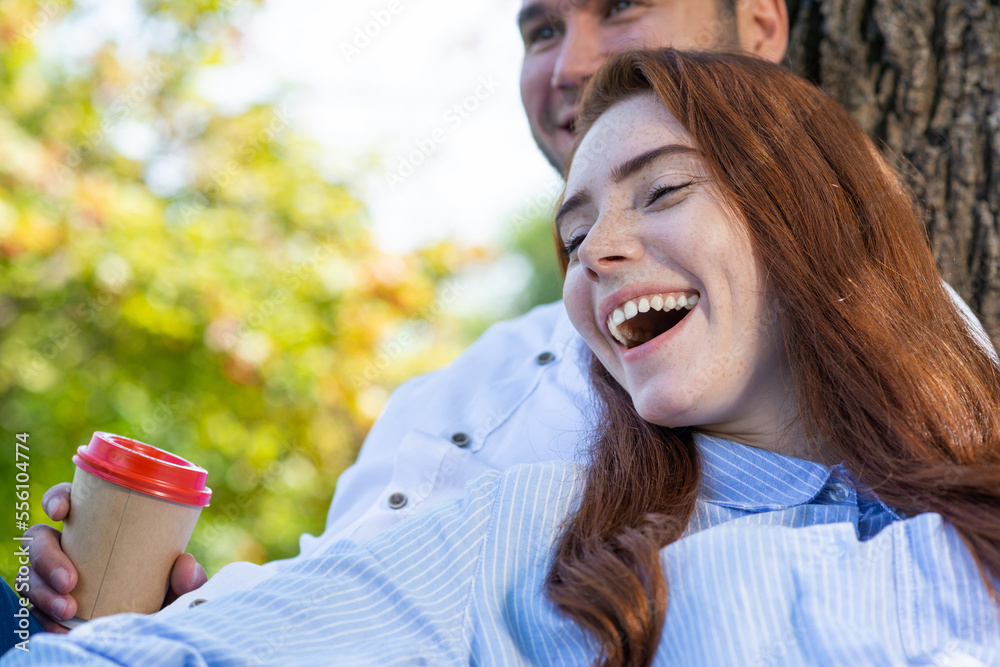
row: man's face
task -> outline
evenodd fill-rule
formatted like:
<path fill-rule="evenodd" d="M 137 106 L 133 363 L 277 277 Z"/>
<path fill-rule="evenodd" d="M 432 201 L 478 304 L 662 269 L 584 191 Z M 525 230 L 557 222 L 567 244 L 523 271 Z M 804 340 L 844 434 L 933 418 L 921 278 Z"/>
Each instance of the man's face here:
<path fill-rule="evenodd" d="M 734 17 L 720 15 L 717 0 L 525 0 L 518 19 L 525 48 L 521 77 L 521 95 L 534 139 L 551 164 L 561 172 L 574 138 L 571 128 L 576 118 L 578 101 L 583 85 L 611 53 L 631 48 L 660 48 L 669 46 L 685 49 L 705 49 L 736 46 Z"/>

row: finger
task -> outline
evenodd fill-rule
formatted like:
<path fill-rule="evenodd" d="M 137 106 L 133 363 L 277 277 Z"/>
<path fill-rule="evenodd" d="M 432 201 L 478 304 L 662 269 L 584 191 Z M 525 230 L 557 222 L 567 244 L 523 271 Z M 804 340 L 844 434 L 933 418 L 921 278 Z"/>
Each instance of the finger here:
<path fill-rule="evenodd" d="M 36 607 L 31 607 L 31 613 L 42 626 L 43 630 L 47 632 L 59 634 L 65 634 L 69 632 L 69 628 L 65 627 L 43 613 Z"/>
<path fill-rule="evenodd" d="M 67 620 L 75 616 L 77 605 L 75 599 L 69 594 L 77 584 L 77 573 L 71 562 L 62 551 L 59 539 L 61 533 L 50 526 L 39 524 L 35 524 L 24 534 L 31 537 L 28 548 L 30 561 L 28 598 L 40 613 L 38 617 L 47 616 L 57 621 Z"/>
<path fill-rule="evenodd" d="M 173 602 L 176 598 L 200 587 L 207 581 L 207 576 L 203 567 L 197 563 L 194 557 L 190 554 L 185 553 L 178 557 L 171 571 L 170 584 L 170 589 L 165 600 L 165 605 Z"/>
<path fill-rule="evenodd" d="M 71 483 L 65 482 L 56 485 L 50 488 L 43 494 L 42 501 L 43 508 L 48 516 L 55 521 L 60 521 L 64 520 L 69 511 L 70 505 L 71 487 Z"/>
<path fill-rule="evenodd" d="M 61 533 L 52 527 L 42 524 L 37 524 L 25 531 L 25 536 L 33 538 L 28 542 L 28 552 L 31 565 L 30 570 L 33 577 L 56 595 L 66 595 L 75 588 L 77 581 L 76 569 L 61 548 L 60 539 Z M 28 597 L 36 606 L 41 603 L 35 599 L 35 589 L 33 585 Z M 43 607 L 45 613 L 52 615 L 50 610 Z"/>
<path fill-rule="evenodd" d="M 60 594 L 54 590 L 32 570 L 29 574 L 28 582 L 30 589 L 29 598 L 34 606 L 33 611 L 40 621 L 45 629 L 49 629 L 48 625 L 73 618 L 77 610 L 77 603 L 71 595 Z"/>

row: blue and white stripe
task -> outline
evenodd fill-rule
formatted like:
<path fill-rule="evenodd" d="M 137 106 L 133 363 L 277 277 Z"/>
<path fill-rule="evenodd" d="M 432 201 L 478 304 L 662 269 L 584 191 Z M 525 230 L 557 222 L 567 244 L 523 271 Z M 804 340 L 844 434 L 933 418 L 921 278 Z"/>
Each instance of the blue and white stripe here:
<path fill-rule="evenodd" d="M 595 655 L 584 634 L 554 610 L 541 593 L 554 538 L 582 491 L 581 467 L 551 461 L 490 473 L 471 484 L 462 500 L 438 506 L 363 544 L 341 540 L 252 587 L 169 617 L 124 615 L 95 621 L 65 637 L 35 636 L 29 653 L 14 651 L 0 665 L 126 664 L 135 665 L 583 665 Z M 698 438 L 705 476 L 695 516 L 684 538 L 662 551 L 670 588 L 670 604 L 656 664 L 667 665 L 1000 665 L 1000 615 L 961 539 L 936 513 L 901 519 L 868 494 L 857 494 L 844 471 L 711 438 Z"/>

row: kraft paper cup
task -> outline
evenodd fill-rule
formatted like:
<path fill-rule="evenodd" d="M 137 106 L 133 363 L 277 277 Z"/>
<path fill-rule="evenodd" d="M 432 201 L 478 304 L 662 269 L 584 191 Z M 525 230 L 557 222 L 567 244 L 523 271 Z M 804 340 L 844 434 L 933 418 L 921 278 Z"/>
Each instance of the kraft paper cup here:
<path fill-rule="evenodd" d="M 65 521 L 61 542 L 63 550 L 77 569 L 78 583 L 72 594 L 78 602 L 77 618 L 85 620 L 121 612 L 151 613 L 160 610 L 169 585 L 169 575 L 176 558 L 184 552 L 202 508 L 209 505 L 211 490 L 206 485 L 207 473 L 204 469 L 168 452 L 132 439 L 97 431 L 88 445 L 79 447 L 72 460 L 77 466 L 72 487 L 70 512 Z"/>

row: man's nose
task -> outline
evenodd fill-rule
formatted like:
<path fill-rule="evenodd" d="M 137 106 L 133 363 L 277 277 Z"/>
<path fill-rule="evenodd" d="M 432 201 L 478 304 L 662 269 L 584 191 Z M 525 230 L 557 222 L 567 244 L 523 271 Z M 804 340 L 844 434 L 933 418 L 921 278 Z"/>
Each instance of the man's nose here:
<path fill-rule="evenodd" d="M 627 230 L 627 225 L 620 220 L 605 218 L 597 222 L 590 230 L 578 249 L 578 257 L 588 278 L 596 282 L 622 268 L 641 258 L 643 254 L 643 247 L 639 239 Z"/>
<path fill-rule="evenodd" d="M 598 29 L 584 21 L 574 21 L 567 24 L 553 73 L 552 87 L 562 89 L 580 89 L 589 77 L 595 73 L 605 58 Z"/>

